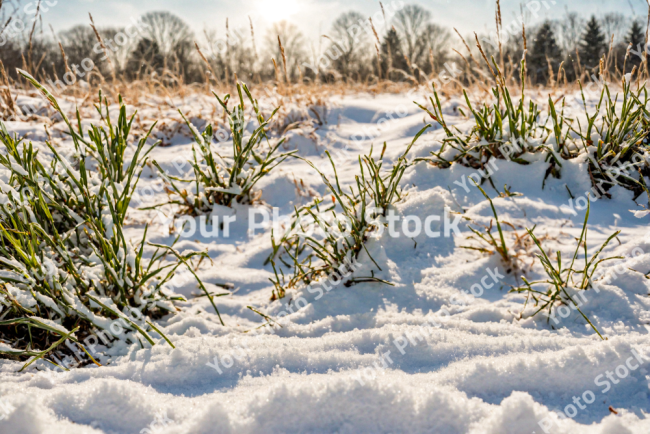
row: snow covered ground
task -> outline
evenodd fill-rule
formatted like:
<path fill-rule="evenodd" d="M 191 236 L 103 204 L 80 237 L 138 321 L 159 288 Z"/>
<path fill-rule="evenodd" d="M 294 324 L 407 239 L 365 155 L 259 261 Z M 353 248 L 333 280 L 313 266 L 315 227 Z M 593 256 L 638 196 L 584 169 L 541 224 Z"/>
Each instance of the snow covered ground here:
<path fill-rule="evenodd" d="M 349 287 L 333 284 L 329 291 L 291 290 L 284 299 L 270 302 L 272 269 L 264 262 L 271 252 L 270 224 L 252 234 L 248 232 L 250 207 L 236 205 L 228 238 L 221 230 L 216 238 L 199 234 L 179 240 L 179 250 L 207 250 L 213 262 L 204 261 L 197 272 L 211 291 L 224 292 L 214 284 L 232 283 L 232 294 L 215 299 L 227 327 L 222 327 L 208 300 L 198 295 L 196 282 L 181 277 L 178 292 L 189 298 L 178 314 L 157 322 L 176 347 L 174 350 L 161 339 L 155 347 L 116 345 L 101 356 L 102 368 L 92 365 L 65 372 L 31 370 L 17 374 L 21 364 L 0 359 L 0 433 L 422 433 L 649 433 L 650 323 L 650 281 L 642 275 L 650 271 L 649 217 L 631 213 L 640 210 L 628 190 L 610 189 L 611 197 L 592 202 L 587 236 L 590 256 L 616 229 L 622 232 L 605 250 L 605 255 L 626 257 L 601 264 L 612 282 L 588 291 L 582 310 L 608 340 L 602 341 L 576 310 L 559 311 L 549 323 L 542 313 L 530 319 L 530 303 L 521 319 L 526 295 L 507 292 L 520 284 L 519 273 L 506 271 L 498 256 L 460 248 L 471 244 L 465 218 L 458 225 L 460 236 L 450 227 L 456 214 L 445 224 L 445 207 L 486 225 L 493 219 L 490 205 L 468 178 L 477 171 L 456 165 L 444 170 L 422 162 L 409 168 L 401 181 L 407 195 L 395 206 L 401 216 L 441 216 L 430 227 L 441 235 L 390 236 L 387 232 L 369 241 L 367 249 L 381 270 L 362 254 L 355 276 L 374 275 L 395 284 L 359 283 Z M 332 152 L 342 184 L 350 185 L 359 173 L 358 156 L 387 142 L 385 162 L 393 163 L 428 119 L 411 101 L 425 101 L 425 90 L 412 95 L 360 95 L 334 98 L 318 112 L 324 124 L 289 130 L 286 150 L 294 149 L 331 175 L 325 150 Z M 560 179 L 549 177 L 543 190 L 542 183 L 548 164 L 541 161 L 525 166 L 498 160 L 491 178 L 501 193 L 505 184 L 520 196 L 500 197 L 487 181 L 482 185 L 493 199 L 500 218 L 516 226 L 520 235 L 533 226 L 548 252 L 561 251 L 564 262 L 573 255 L 585 216 L 584 197 L 591 187 L 584 157 L 565 162 Z M 260 182 L 264 201 L 284 216 L 319 195 L 330 196 L 319 175 L 300 159 L 289 159 Z M 164 169 L 173 171 L 192 154 L 188 131 L 178 126 L 179 116 L 153 99 L 137 108 L 170 124 L 165 145 L 151 155 Z M 131 210 L 128 234 L 138 240 L 148 221 L 150 241 L 170 244 L 174 236 L 154 211 Z M 215 112 L 212 100 L 190 97 L 177 103 L 201 129 L 202 120 Z M 440 147 L 441 131 L 437 124 L 418 140 L 409 157 L 425 157 Z M 8 130 L 26 134 L 36 144 L 46 139 L 41 122 L 8 122 Z M 157 188 L 162 180 L 146 168 L 139 186 L 152 194 L 151 203 L 163 202 L 167 196 Z M 457 110 L 460 100 L 444 102 L 448 122 L 463 128 L 471 124 Z M 251 332 L 265 322 L 246 306 L 252 306 L 283 324 L 266 333 Z M 529 281 L 545 277 L 538 259 L 528 274 Z M 566 107 L 578 116 L 582 108 L 570 97 Z M 530 265 L 537 250 L 531 247 L 523 262 Z M 231 144 L 225 140 L 216 145 L 226 151 Z M 51 134 L 58 140 L 57 125 L 49 127 Z M 308 117 L 296 109 L 295 118 Z M 644 193 L 636 202 L 648 203 Z"/>

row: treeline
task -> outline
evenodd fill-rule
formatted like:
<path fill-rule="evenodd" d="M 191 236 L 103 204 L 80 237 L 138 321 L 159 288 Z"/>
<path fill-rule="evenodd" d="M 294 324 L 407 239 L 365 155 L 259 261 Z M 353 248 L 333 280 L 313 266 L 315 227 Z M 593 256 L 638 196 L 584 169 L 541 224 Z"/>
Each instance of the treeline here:
<path fill-rule="evenodd" d="M 42 16 L 30 17 L 14 15 L 3 18 L 0 36 L 0 58 L 8 74 L 15 78 L 15 68 L 24 68 L 42 80 L 62 89 L 79 81 L 154 78 L 163 82 L 231 81 L 234 76 L 251 81 L 277 80 L 295 82 L 373 82 L 379 79 L 398 81 L 413 80 L 420 82 L 441 75 L 463 82 L 471 81 L 469 69 L 484 69 L 474 35 L 463 36 L 432 21 L 432 13 L 424 7 L 393 2 L 369 19 L 358 12 L 345 12 L 335 20 L 329 32 L 316 43 L 309 42 L 294 25 L 288 22 L 276 23 L 262 35 L 256 35 L 252 21 L 249 28 L 230 29 L 227 19 L 223 32 L 207 29 L 197 32 L 178 17 L 168 12 L 149 12 L 123 28 L 98 28 L 93 25 L 79 25 L 56 34 L 44 24 Z M 615 13 L 587 19 L 567 11 L 561 19 L 541 21 L 535 16 L 524 17 L 527 40 L 527 73 L 534 83 L 546 84 L 550 78 L 571 81 L 600 68 L 624 74 L 642 63 L 645 44 L 645 29 L 640 21 Z M 497 20 L 498 32 L 477 35 L 484 52 L 516 73 L 525 48 L 522 21 L 512 23 L 504 32 L 499 12 Z"/>

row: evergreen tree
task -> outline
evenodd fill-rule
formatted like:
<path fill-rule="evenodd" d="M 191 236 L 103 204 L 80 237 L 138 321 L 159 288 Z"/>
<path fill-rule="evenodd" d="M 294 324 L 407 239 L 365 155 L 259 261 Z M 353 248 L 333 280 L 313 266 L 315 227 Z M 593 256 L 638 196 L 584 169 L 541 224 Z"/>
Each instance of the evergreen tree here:
<path fill-rule="evenodd" d="M 626 72 L 631 71 L 632 67 L 640 65 L 643 58 L 643 48 L 645 44 L 645 33 L 641 25 L 638 20 L 633 21 L 633 22 L 629 32 L 625 39 L 625 46 L 631 42 L 632 46 L 627 62 L 628 67 Z"/>
<path fill-rule="evenodd" d="M 536 35 L 533 44 L 529 57 L 528 68 L 530 73 L 536 78 L 538 83 L 545 83 L 549 78 L 549 61 L 555 75 L 557 72 L 562 56 L 561 51 L 557 44 L 551 21 L 546 21 L 539 30 Z"/>
<path fill-rule="evenodd" d="M 587 27 L 580 43 L 580 51 L 581 63 L 588 68 L 593 68 L 598 66 L 601 57 L 605 52 L 607 48 L 606 43 L 606 37 L 602 32 L 599 24 L 595 16 L 592 16 L 590 20 L 587 24 Z"/>
<path fill-rule="evenodd" d="M 401 41 L 398 34 L 393 27 L 385 36 L 381 48 L 382 57 L 381 68 L 381 76 L 385 78 L 388 70 L 401 70 L 408 73 L 409 68 L 403 54 Z M 397 74 L 392 73 L 389 78 L 399 78 Z"/>
<path fill-rule="evenodd" d="M 639 21 L 635 20 L 633 22 L 629 32 L 626 38 L 626 43 L 632 43 L 635 49 L 637 48 L 637 44 L 641 44 L 641 47 L 645 41 L 645 33 Z"/>

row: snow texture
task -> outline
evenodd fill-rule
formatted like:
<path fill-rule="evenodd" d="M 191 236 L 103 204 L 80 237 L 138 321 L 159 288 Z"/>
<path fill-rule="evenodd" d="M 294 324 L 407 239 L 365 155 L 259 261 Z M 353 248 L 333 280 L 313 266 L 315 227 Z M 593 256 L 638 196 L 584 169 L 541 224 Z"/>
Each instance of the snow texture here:
<path fill-rule="evenodd" d="M 247 234 L 249 206 L 215 210 L 214 216 L 237 215 L 228 238 L 195 237 L 180 240 L 178 250 L 207 250 L 214 263 L 204 262 L 198 272 L 210 291 L 223 292 L 215 283 L 233 283 L 232 295 L 215 299 L 227 326 L 222 328 L 212 307 L 191 279 L 183 280 L 176 291 L 189 298 L 177 315 L 166 317 L 156 323 L 177 347 L 173 349 L 155 334 L 157 345 L 145 348 L 123 342 L 101 355 L 102 367 L 91 365 L 66 372 L 50 372 L 40 363 L 20 374 L 20 363 L 0 359 L 0 433 L 401 433 L 562 433 L 617 434 L 650 432 L 649 366 L 650 281 L 642 275 L 650 271 L 649 216 L 634 203 L 630 192 L 614 187 L 611 198 L 592 202 L 588 236 L 590 255 L 615 230 L 623 231 L 603 254 L 628 257 L 600 265 L 612 279 L 597 292 L 590 290 L 583 310 L 608 340 L 602 341 L 578 313 L 573 311 L 556 324 L 542 315 L 520 318 L 526 296 L 507 292 L 522 281 L 506 271 L 497 256 L 459 248 L 470 243 L 465 219 L 459 226 L 462 236 L 431 238 L 426 236 L 390 238 L 386 233 L 368 243 L 369 252 L 383 271 L 378 271 L 365 255 L 360 261 L 361 269 L 393 282 L 395 286 L 372 283 L 334 286 L 330 291 L 291 290 L 281 301 L 270 301 L 272 269 L 263 263 L 271 252 L 270 227 Z M 413 95 L 364 95 L 333 97 L 323 125 L 313 130 L 291 129 L 285 149 L 296 149 L 331 176 L 325 148 L 333 154 L 342 184 L 350 185 L 359 172 L 357 156 L 387 143 L 385 165 L 394 162 L 428 119 L 411 101 L 425 102 L 423 90 Z M 591 189 L 585 158 L 565 162 L 560 180 L 550 177 L 541 189 L 547 165 L 542 160 L 526 166 L 500 160 L 492 178 L 500 192 L 504 184 L 522 196 L 494 199 L 499 216 L 520 228 L 536 226 L 537 236 L 548 235 L 545 245 L 549 252 L 561 251 L 564 259 L 572 256 L 585 214 L 568 195 L 567 187 L 577 199 Z M 401 215 L 442 215 L 447 207 L 486 225 L 492 220 L 491 207 L 467 177 L 476 171 L 456 165 L 444 170 L 421 162 L 408 169 L 401 183 L 407 194 L 395 207 Z M 315 196 L 328 194 L 319 175 L 299 159 L 290 159 L 260 182 L 264 200 L 285 215 Z M 138 240 L 148 221 L 150 242 L 170 243 L 169 224 L 158 219 L 156 212 L 133 209 L 129 215 L 128 237 Z M 179 127 L 152 156 L 174 175 L 176 160 L 191 155 L 190 132 Z M 214 103 L 198 96 L 175 101 L 201 131 Z M 440 148 L 441 128 L 436 124 L 416 144 L 410 157 L 423 157 Z M 181 126 L 179 116 L 154 99 L 140 108 L 141 118 L 166 116 L 161 123 Z M 9 130 L 27 135 L 47 155 L 41 123 L 8 122 Z M 166 200 L 158 177 L 146 168 L 138 189 L 149 189 L 152 204 Z M 265 322 L 246 307 L 250 305 L 283 322 L 283 327 L 267 333 L 249 332 Z M 449 123 L 466 129 L 470 124 L 457 112 L 460 100 L 450 100 L 444 108 Z M 569 97 L 566 112 L 581 116 L 582 107 Z M 537 260 L 528 279 L 545 278 Z M 225 156 L 232 143 L 224 140 L 213 146 Z M 483 282 L 480 297 L 469 296 L 472 286 Z M 570 404 L 578 411 L 572 418 L 563 415 Z M 613 372 L 628 362 L 623 379 Z M 494 198 L 497 192 L 485 182 L 486 191 Z M 70 143 L 60 134 L 59 147 Z M 386 112 L 398 113 L 383 123 Z M 439 221 L 431 229 L 445 231 Z M 645 194 L 636 201 L 647 202 Z"/>

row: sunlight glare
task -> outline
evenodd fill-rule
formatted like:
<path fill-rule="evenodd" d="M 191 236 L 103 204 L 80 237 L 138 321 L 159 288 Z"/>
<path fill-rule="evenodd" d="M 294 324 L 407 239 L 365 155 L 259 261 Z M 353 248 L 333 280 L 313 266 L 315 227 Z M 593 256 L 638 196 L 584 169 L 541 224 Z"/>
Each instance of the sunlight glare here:
<path fill-rule="evenodd" d="M 258 7 L 258 10 L 262 17 L 264 19 L 270 22 L 274 22 L 286 19 L 297 12 L 299 8 L 299 4 L 297 0 L 261 0 Z"/>

